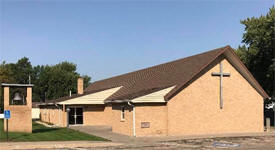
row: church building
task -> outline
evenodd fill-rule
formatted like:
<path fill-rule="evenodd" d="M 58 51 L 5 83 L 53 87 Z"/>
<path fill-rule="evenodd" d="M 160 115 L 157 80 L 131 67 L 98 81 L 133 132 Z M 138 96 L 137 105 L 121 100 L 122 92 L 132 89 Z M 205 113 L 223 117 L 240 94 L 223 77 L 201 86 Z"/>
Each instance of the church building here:
<path fill-rule="evenodd" d="M 54 100 L 50 100 L 45 103 L 40 105 L 41 117 L 42 121 L 49 122 L 62 127 L 74 125 L 91 126 L 110 126 L 114 132 L 131 136 L 174 136 L 195 135 L 245 133 L 258 133 L 264 131 L 264 99 L 269 97 L 238 57 L 230 46 L 219 48 L 196 55 L 136 71 L 91 83 L 86 89 L 83 89 L 83 78 L 78 79 L 78 93 L 70 96 Z"/>

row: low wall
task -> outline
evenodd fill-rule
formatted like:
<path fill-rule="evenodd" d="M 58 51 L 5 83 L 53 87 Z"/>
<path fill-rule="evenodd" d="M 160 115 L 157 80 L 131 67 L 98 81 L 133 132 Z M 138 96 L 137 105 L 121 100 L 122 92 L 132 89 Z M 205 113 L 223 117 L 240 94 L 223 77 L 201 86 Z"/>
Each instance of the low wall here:
<path fill-rule="evenodd" d="M 63 111 L 63 109 L 62 108 L 58 108 L 54 106 L 49 106 L 46 108 L 40 108 L 40 111 L 41 121 L 53 124 L 61 127 L 65 127 L 67 123 L 67 112 Z"/>

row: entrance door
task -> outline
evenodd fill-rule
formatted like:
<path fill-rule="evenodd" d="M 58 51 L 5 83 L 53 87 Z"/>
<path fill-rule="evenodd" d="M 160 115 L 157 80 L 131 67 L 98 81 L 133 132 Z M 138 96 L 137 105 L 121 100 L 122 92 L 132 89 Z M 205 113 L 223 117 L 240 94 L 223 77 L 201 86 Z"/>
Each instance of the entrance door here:
<path fill-rule="evenodd" d="M 69 124 L 72 125 L 76 125 L 83 124 L 83 108 L 79 107 L 70 107 L 69 116 Z"/>

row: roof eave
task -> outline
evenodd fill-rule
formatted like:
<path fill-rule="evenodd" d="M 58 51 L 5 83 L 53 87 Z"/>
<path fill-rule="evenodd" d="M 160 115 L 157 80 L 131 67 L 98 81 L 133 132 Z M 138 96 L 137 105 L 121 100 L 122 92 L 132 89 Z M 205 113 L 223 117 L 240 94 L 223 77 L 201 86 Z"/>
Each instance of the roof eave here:
<path fill-rule="evenodd" d="M 169 100 L 179 92 L 183 86 L 184 86 L 198 74 L 205 68 L 209 65 L 220 56 L 225 52 L 227 51 L 227 50 L 231 52 L 241 65 L 251 77 L 253 81 L 256 85 L 257 91 L 263 98 L 264 99 L 270 99 L 270 97 L 263 89 L 257 81 L 250 72 L 237 55 L 234 51 L 230 46 L 226 46 L 221 52 L 204 66 L 196 73 L 195 72 L 191 79 L 179 85 L 164 96 L 164 98 L 167 102 Z"/>
<path fill-rule="evenodd" d="M 177 86 L 164 96 L 164 98 L 166 101 L 170 100 L 173 96 L 181 90 L 181 88 L 191 80 L 205 68 L 209 65 L 221 55 L 227 50 L 232 48 L 228 45 L 229 46 L 225 46 L 223 50 L 216 56 L 205 65 L 200 68 L 198 72 L 194 73 L 192 77 L 191 76 L 190 80 L 188 80 L 185 82 L 181 84 L 180 84 Z"/>

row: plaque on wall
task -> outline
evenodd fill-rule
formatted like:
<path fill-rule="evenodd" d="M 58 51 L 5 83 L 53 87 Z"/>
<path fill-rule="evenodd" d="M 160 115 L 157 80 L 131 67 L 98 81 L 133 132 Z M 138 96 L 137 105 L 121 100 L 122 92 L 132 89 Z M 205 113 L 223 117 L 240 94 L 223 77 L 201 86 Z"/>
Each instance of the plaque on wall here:
<path fill-rule="evenodd" d="M 141 128 L 150 128 L 150 122 L 141 122 Z"/>

